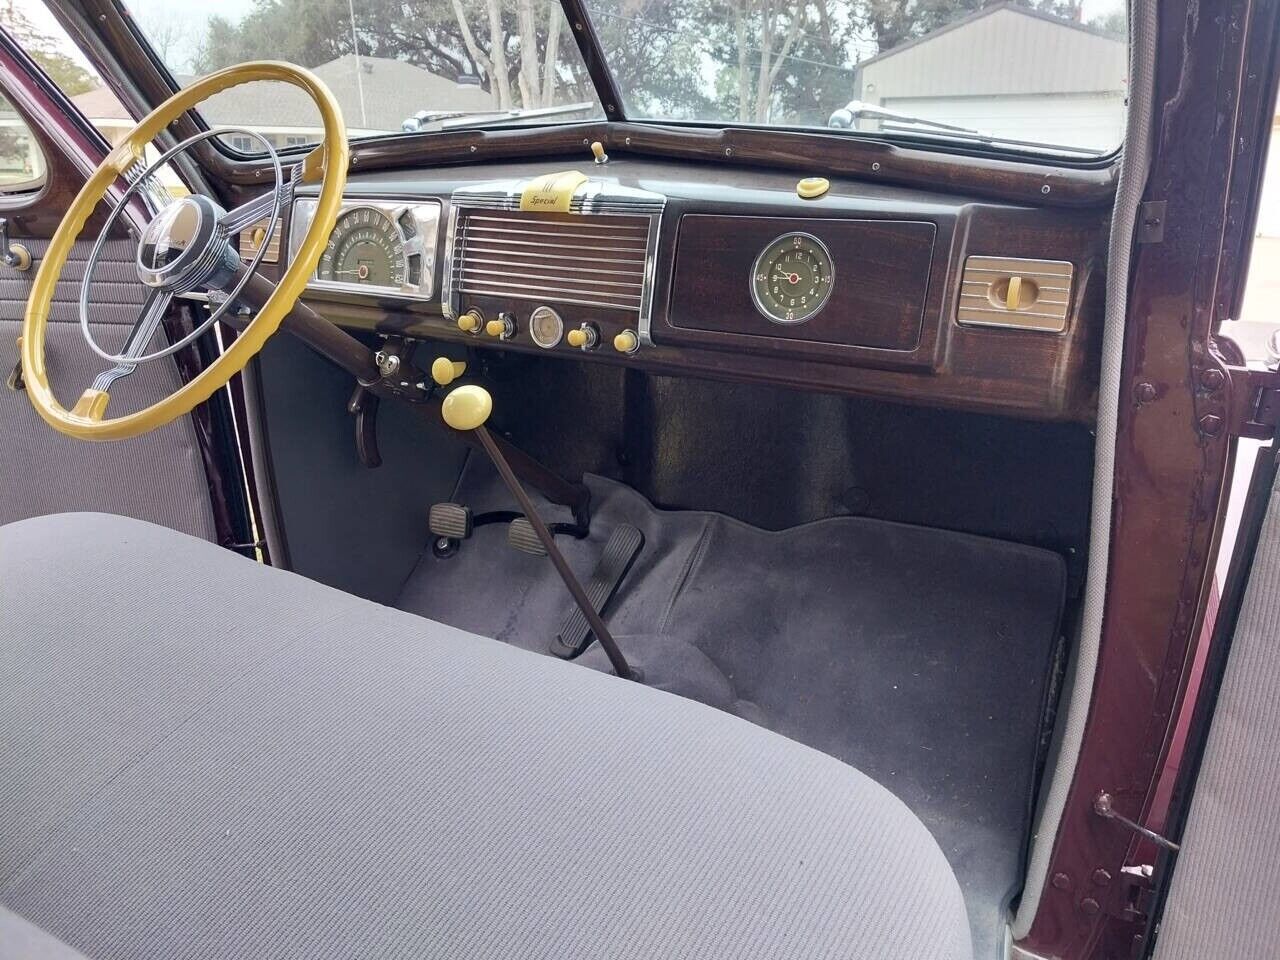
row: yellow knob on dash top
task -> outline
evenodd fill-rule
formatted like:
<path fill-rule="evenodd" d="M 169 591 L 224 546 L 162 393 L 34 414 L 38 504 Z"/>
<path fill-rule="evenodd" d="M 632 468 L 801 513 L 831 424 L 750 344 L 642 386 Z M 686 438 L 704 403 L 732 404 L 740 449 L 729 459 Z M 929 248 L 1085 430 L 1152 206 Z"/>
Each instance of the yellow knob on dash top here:
<path fill-rule="evenodd" d="M 814 199 L 824 195 L 830 190 L 830 180 L 820 177 L 807 177 L 797 182 L 796 191 L 798 196 L 805 199 Z"/>
<path fill-rule="evenodd" d="M 442 404 L 441 412 L 446 425 L 459 431 L 475 430 L 486 422 L 492 411 L 492 398 L 488 391 L 479 385 L 469 384 L 455 389 L 446 396 Z"/>
<path fill-rule="evenodd" d="M 613 340 L 613 347 L 619 352 L 628 354 L 636 351 L 639 347 L 639 342 L 636 333 L 630 330 L 624 330 L 616 335 Z"/>
<path fill-rule="evenodd" d="M 432 362 L 430 373 L 433 381 L 439 386 L 447 386 L 463 375 L 466 369 L 466 363 L 461 361 L 453 361 L 446 357 L 438 357 Z"/>
<path fill-rule="evenodd" d="M 603 145 L 600 141 L 593 141 L 590 145 L 596 164 L 602 164 L 608 162 L 608 157 Z"/>

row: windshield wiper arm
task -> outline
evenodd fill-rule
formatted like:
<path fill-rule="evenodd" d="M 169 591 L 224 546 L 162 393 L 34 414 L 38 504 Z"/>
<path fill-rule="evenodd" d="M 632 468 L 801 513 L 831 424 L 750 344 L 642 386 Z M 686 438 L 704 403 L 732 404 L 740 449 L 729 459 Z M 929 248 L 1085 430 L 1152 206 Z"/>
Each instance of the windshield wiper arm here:
<path fill-rule="evenodd" d="M 419 132 L 431 130 L 443 131 L 481 128 L 530 122 L 536 122 L 579 113 L 583 115 L 580 119 L 588 119 L 595 107 L 589 100 L 584 102 L 537 108 L 482 111 L 421 111 L 402 122 L 402 131 L 407 132 Z"/>
<path fill-rule="evenodd" d="M 979 130 L 903 113 L 855 99 L 831 114 L 827 127 L 838 129 L 855 129 L 855 121 L 862 119 L 873 119 L 893 124 L 896 132 L 988 144 L 1029 147 L 1088 156 L 1097 156 L 1099 151 L 1089 148 L 1007 138 L 985 133 Z M 904 129 L 909 127 L 923 127 L 927 129 Z"/>

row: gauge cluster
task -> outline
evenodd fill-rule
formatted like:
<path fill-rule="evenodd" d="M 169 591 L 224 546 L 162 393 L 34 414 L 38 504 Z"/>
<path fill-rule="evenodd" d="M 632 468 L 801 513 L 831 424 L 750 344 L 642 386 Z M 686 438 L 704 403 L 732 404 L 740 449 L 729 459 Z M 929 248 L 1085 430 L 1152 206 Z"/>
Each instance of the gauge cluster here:
<path fill-rule="evenodd" d="M 434 296 L 436 256 L 441 209 L 439 201 L 406 201 L 390 199 L 353 200 L 343 204 L 309 287 L 316 289 L 409 299 L 429 300 Z M 315 199 L 302 198 L 294 203 L 290 231 L 290 258 L 294 255 L 310 224 L 316 208 Z"/>

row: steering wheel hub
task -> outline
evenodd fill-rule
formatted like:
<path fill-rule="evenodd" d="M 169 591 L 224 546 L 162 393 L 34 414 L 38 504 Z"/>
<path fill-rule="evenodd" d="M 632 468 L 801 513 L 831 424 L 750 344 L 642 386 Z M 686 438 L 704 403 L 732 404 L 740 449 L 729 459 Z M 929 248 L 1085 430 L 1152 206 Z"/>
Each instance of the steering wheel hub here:
<path fill-rule="evenodd" d="M 183 292 L 201 285 L 216 285 L 216 274 L 234 269 L 237 255 L 221 225 L 223 210 L 212 200 L 203 196 L 188 196 L 169 205 L 157 214 L 143 232 L 136 257 L 136 267 L 139 278 L 148 287 L 174 292 Z"/>

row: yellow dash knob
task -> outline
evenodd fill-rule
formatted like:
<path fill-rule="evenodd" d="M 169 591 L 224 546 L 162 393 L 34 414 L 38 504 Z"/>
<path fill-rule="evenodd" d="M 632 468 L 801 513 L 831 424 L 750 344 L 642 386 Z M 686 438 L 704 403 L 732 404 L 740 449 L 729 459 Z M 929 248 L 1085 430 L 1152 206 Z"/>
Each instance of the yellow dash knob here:
<path fill-rule="evenodd" d="M 479 332 L 482 328 L 484 324 L 482 313 L 475 309 L 471 309 L 459 316 L 457 320 L 457 327 L 464 332 L 474 334 Z"/>
<path fill-rule="evenodd" d="M 632 330 L 624 330 L 616 335 L 613 340 L 613 347 L 619 352 L 628 354 L 636 351 L 639 346 L 638 336 Z"/>
<path fill-rule="evenodd" d="M 489 336 L 496 337 L 502 336 L 506 329 L 506 325 L 504 321 L 499 319 L 488 321 L 485 326 L 485 331 Z"/>
<path fill-rule="evenodd" d="M 607 162 L 608 158 L 602 143 L 599 141 L 594 141 L 589 145 L 597 164 L 601 164 Z"/>
<path fill-rule="evenodd" d="M 828 179 L 820 177 L 809 177 L 800 180 L 795 190 L 800 198 L 811 199 L 821 197 L 830 190 L 830 183 Z"/>
<path fill-rule="evenodd" d="M 479 385 L 470 384 L 456 388 L 445 397 L 442 406 L 442 416 L 447 425 L 458 431 L 474 430 L 486 422 L 492 411 L 492 398 L 488 391 Z"/>
<path fill-rule="evenodd" d="M 257 226 L 252 231 L 250 242 L 251 247 L 256 250 L 262 247 L 266 239 L 266 231 L 265 227 Z"/>
<path fill-rule="evenodd" d="M 566 341 L 571 346 L 580 348 L 586 344 L 588 339 L 587 333 L 584 329 L 576 328 L 569 331 L 566 335 Z"/>
<path fill-rule="evenodd" d="M 1009 280 L 1006 298 L 1006 308 L 1010 310 L 1017 310 L 1020 306 L 1022 282 L 1022 277 L 1014 275 Z"/>
<path fill-rule="evenodd" d="M 433 362 L 430 369 L 432 380 L 440 386 L 446 386 L 453 382 L 464 374 L 466 367 L 465 362 L 451 360 L 445 357 L 438 357 Z"/>

